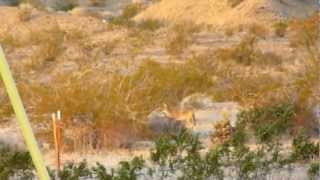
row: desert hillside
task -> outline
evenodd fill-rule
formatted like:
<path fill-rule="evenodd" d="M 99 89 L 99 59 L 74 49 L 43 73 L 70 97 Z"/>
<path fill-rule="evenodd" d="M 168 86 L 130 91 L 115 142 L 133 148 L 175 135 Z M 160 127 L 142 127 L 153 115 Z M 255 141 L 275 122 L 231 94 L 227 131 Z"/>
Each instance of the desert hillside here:
<path fill-rule="evenodd" d="M 41 153 L 52 179 L 69 180 L 200 180 L 223 179 L 254 180 L 258 179 L 283 180 L 320 179 L 320 139 L 320 41 L 319 16 L 316 0 L 27 0 L 0 0 L 0 62 L 8 62 Z M 2 79 L 4 71 L 0 67 L 0 180 L 35 180 L 37 175 L 29 152 L 19 128 L 16 116 Z"/>
<path fill-rule="evenodd" d="M 148 19 L 148 18 L 172 21 L 192 21 L 198 24 L 225 25 L 232 25 L 247 24 L 256 22 L 269 24 L 275 20 L 284 19 L 300 18 L 305 17 L 317 11 L 317 0 L 303 0 L 305 1 L 297 0 L 200 0 L 163 0 L 150 7 L 144 12 L 140 14 L 136 18 L 137 20 Z"/>

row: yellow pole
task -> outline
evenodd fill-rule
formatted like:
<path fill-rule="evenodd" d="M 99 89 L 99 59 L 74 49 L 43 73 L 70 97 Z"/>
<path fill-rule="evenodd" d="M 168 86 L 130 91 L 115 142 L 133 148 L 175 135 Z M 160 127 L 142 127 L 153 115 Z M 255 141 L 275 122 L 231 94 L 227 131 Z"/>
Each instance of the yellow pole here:
<path fill-rule="evenodd" d="M 39 149 L 27 116 L 23 105 L 17 89 L 8 64 L 6 60 L 2 49 L 0 45 L 0 73 L 2 77 L 4 84 L 12 105 L 17 119 L 24 139 L 27 147 L 30 153 L 37 172 L 37 174 L 40 180 L 48 180 L 50 179 L 40 151 Z"/>

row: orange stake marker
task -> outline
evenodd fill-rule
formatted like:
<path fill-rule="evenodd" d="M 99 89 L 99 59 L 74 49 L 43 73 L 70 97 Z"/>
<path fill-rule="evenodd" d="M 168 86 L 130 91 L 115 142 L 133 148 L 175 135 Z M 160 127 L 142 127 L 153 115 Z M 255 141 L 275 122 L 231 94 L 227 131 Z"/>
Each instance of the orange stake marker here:
<path fill-rule="evenodd" d="M 59 110 L 57 113 L 57 118 L 55 113 L 52 114 L 53 126 L 53 132 L 54 140 L 55 150 L 56 168 L 56 178 L 57 176 L 58 178 L 61 165 L 61 128 L 60 124 L 61 118 L 61 114 Z"/>

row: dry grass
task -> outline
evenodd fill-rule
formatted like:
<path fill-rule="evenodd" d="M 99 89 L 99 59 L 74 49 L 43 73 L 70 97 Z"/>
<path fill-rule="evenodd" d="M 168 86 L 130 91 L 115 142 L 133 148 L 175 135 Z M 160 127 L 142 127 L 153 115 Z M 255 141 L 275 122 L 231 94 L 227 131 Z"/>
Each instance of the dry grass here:
<path fill-rule="evenodd" d="M 177 56 L 182 54 L 190 45 L 194 40 L 194 34 L 199 31 L 199 26 L 196 25 L 190 22 L 185 22 L 183 23 L 174 25 L 168 33 L 167 40 L 165 46 L 167 53 L 173 56 Z"/>
<path fill-rule="evenodd" d="M 228 0 L 228 4 L 232 7 L 234 8 L 235 7 L 241 4 L 244 0 Z"/>
<path fill-rule="evenodd" d="M 153 110 L 160 106 L 163 102 L 173 105 L 177 103 L 186 96 L 196 92 L 205 92 L 210 90 L 214 84 L 210 76 L 206 73 L 202 73 L 198 66 L 191 61 L 184 65 L 162 65 L 151 61 L 147 61 L 139 66 L 137 70 L 128 75 L 122 75 L 117 73 L 107 74 L 93 71 L 89 69 L 80 69 L 78 73 L 67 74 L 63 73 L 56 77 L 53 81 L 46 85 L 35 83 L 24 83 L 19 86 L 20 92 L 23 92 L 23 98 L 35 122 L 42 123 L 44 119 L 49 119 L 49 113 L 61 109 L 63 113 L 65 126 L 66 128 L 85 127 L 92 130 L 91 132 L 97 132 L 95 136 L 98 136 L 100 146 L 105 147 L 109 144 L 125 143 L 134 139 L 143 137 L 149 133 L 145 129 L 146 116 Z M 81 143 L 89 144 L 88 140 Z M 82 136 L 88 132 L 84 130 Z M 132 129 L 128 132 L 126 129 Z M 74 129 L 75 132 L 80 130 Z"/>
<path fill-rule="evenodd" d="M 122 14 L 119 16 L 111 18 L 110 23 L 112 25 L 118 26 L 133 27 L 135 26 L 135 22 L 131 19 L 140 12 L 143 8 L 141 4 L 137 3 L 127 5 L 122 11 Z"/>
<path fill-rule="evenodd" d="M 276 23 L 273 25 L 274 30 L 274 34 L 278 37 L 285 37 L 286 34 L 288 29 L 288 23 L 286 22 L 281 21 Z"/>
<path fill-rule="evenodd" d="M 234 61 L 239 64 L 249 66 L 249 65 L 268 66 L 277 66 L 281 64 L 282 60 L 281 56 L 271 52 L 263 52 L 259 49 L 256 48 L 258 41 L 256 37 L 254 36 L 245 36 L 241 41 L 240 43 L 233 46 L 229 48 L 221 48 L 217 50 L 216 51 L 216 55 L 218 59 L 224 62 L 230 61 L 230 60 Z"/>
<path fill-rule="evenodd" d="M 260 38 L 266 38 L 268 36 L 269 32 L 267 28 L 262 25 L 256 24 L 257 23 L 249 25 L 248 26 L 248 30 L 250 34 Z"/>
<path fill-rule="evenodd" d="M 22 21 L 26 21 L 30 20 L 31 16 L 31 15 L 33 8 L 31 4 L 23 3 L 19 5 L 19 19 Z"/>
<path fill-rule="evenodd" d="M 309 48 L 312 47 L 316 47 L 319 40 L 320 33 L 319 32 L 319 16 L 320 15 L 316 14 L 307 19 L 294 21 L 290 24 L 290 28 L 292 32 L 292 35 L 288 38 L 290 38 L 290 42 L 292 47 L 305 47 Z"/>

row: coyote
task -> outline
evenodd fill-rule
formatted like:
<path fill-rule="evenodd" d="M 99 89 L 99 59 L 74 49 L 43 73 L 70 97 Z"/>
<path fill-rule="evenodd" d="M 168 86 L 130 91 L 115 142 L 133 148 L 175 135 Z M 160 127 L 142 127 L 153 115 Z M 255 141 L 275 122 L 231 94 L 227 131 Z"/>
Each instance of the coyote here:
<path fill-rule="evenodd" d="M 193 110 L 184 110 L 181 108 L 180 108 L 177 110 L 171 110 L 169 109 L 167 104 L 163 104 L 161 111 L 164 115 L 170 119 L 171 119 L 182 122 L 185 126 L 189 128 L 194 128 L 192 127 L 196 126 L 196 120 L 195 115 Z"/>

